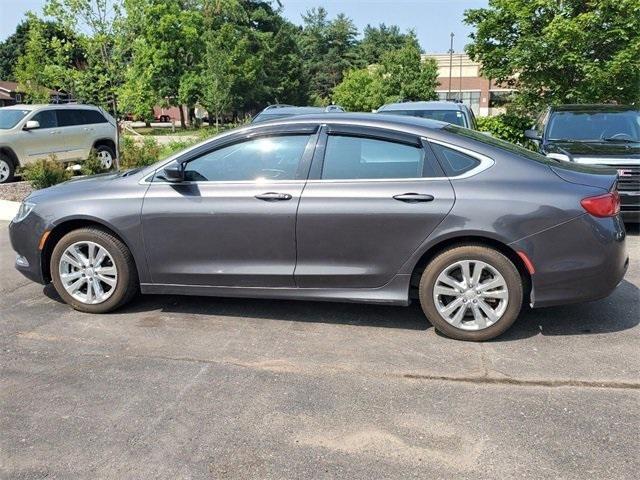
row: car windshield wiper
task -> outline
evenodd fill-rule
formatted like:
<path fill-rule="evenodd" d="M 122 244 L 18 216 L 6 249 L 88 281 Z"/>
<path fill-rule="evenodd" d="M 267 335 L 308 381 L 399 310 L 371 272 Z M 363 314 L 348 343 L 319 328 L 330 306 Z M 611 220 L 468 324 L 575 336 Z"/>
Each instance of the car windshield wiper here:
<path fill-rule="evenodd" d="M 623 138 L 607 137 L 603 138 L 602 139 L 602 140 L 607 142 L 622 143 L 640 143 L 640 140 L 636 140 Z"/>

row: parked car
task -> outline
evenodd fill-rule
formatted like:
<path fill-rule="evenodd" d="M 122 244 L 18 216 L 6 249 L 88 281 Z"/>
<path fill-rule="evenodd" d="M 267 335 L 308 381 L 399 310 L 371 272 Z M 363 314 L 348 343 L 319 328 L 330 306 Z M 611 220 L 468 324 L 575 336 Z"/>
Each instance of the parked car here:
<path fill-rule="evenodd" d="M 98 107 L 86 105 L 67 104 L 61 105 L 46 104 L 44 105 L 17 105 L 0 108 L 0 183 L 10 182 L 13 178 L 16 168 L 53 155 L 61 162 L 77 162 L 86 160 L 93 148 L 106 169 L 112 167 L 116 154 L 116 122 L 111 116 Z"/>
<path fill-rule="evenodd" d="M 625 221 L 640 222 L 640 111 L 638 107 L 618 105 L 561 105 L 548 108 L 539 118 L 535 128 L 525 131 L 526 137 L 537 142 L 541 153 L 554 158 L 585 165 L 599 165 L 616 169 L 618 173 L 618 188 L 621 198 L 622 215 Z"/>
<path fill-rule="evenodd" d="M 81 312 L 106 313 L 128 302 L 138 290 L 148 294 L 176 294 L 341 301 L 404 305 L 417 298 L 434 327 L 453 338 L 482 341 L 503 333 L 518 317 L 523 301 L 537 307 L 592 300 L 609 295 L 621 281 L 628 265 L 623 224 L 618 215 L 619 197 L 615 190 L 616 175 L 601 169 L 580 168 L 458 126 L 412 117 L 341 113 L 294 117 L 232 130 L 149 167 L 70 181 L 35 193 L 26 199 L 10 226 L 11 244 L 17 253 L 16 268 L 27 277 L 42 284 L 52 283 L 62 299 Z"/>
<path fill-rule="evenodd" d="M 475 117 L 472 110 L 466 105 L 458 102 L 450 101 L 419 101 L 417 102 L 403 102 L 388 104 L 381 107 L 377 110 L 377 113 L 399 115 L 412 116 L 437 120 L 472 129 L 477 131 L 477 125 Z"/>
<path fill-rule="evenodd" d="M 299 106 L 295 106 L 283 104 L 275 104 L 267 107 L 258 114 L 252 119 L 252 123 L 256 123 L 284 118 L 293 116 L 310 114 L 329 113 L 344 112 L 343 108 L 337 105 L 330 105 L 326 107 Z"/>

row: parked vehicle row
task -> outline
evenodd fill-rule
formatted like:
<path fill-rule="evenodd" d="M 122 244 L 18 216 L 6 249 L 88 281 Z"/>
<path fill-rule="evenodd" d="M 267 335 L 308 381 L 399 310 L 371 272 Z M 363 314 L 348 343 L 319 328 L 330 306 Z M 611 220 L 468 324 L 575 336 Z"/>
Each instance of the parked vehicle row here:
<path fill-rule="evenodd" d="M 553 159 L 456 125 L 416 117 L 369 114 L 326 114 L 291 117 L 232 130 L 149 167 L 75 180 L 36 192 L 24 202 L 10 227 L 11 244 L 17 253 L 16 268 L 33 281 L 45 284 L 52 282 L 62 299 L 79 311 L 105 313 L 126 304 L 139 290 L 146 293 L 343 301 L 406 305 L 417 299 L 431 323 L 448 337 L 482 341 L 502 334 L 517 318 L 524 302 L 536 307 L 591 300 L 607 296 L 620 283 L 628 266 L 624 227 L 620 218 L 615 172 Z"/>
<path fill-rule="evenodd" d="M 111 168 L 116 157 L 116 122 L 110 115 L 99 108 L 87 105 L 47 105 L 17 105 L 0 108 L 0 183 L 12 181 L 17 168 L 25 166 L 35 161 L 54 155 L 61 162 L 74 162 L 83 161 L 89 157 L 91 151 L 94 150 L 106 169 Z"/>

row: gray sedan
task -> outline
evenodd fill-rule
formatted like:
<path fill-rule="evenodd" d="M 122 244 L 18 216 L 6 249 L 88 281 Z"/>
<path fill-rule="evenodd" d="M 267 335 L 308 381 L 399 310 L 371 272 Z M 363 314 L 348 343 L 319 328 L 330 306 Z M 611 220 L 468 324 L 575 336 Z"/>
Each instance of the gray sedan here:
<path fill-rule="evenodd" d="M 10 226 L 11 242 L 17 253 L 16 268 L 29 278 L 43 284 L 52 283 L 63 300 L 79 311 L 98 313 L 114 310 L 132 299 L 136 294 L 176 294 L 363 302 L 402 305 L 418 299 L 429 321 L 447 336 L 467 340 L 486 340 L 501 334 L 516 320 L 523 304 L 539 307 L 592 300 L 609 295 L 621 281 L 628 266 L 624 226 L 620 219 L 615 173 L 554 160 L 458 126 L 407 116 L 344 113 L 294 117 L 245 127 L 225 133 L 150 167 L 75 180 L 31 194 Z"/>

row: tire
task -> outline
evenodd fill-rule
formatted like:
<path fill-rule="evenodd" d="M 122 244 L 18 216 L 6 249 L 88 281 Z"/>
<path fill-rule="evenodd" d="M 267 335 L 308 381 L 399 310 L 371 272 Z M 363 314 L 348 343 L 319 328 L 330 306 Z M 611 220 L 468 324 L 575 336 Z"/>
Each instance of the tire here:
<path fill-rule="evenodd" d="M 521 310 L 523 299 L 523 280 L 516 266 L 504 255 L 498 251 L 483 245 L 471 244 L 451 248 L 442 252 L 430 261 L 423 272 L 419 286 L 420 301 L 423 311 L 429 320 L 439 332 L 451 338 L 470 341 L 485 341 L 501 335 L 515 322 Z M 470 281 L 465 282 L 464 268 L 466 264 L 469 272 L 466 276 Z M 479 267 L 480 279 L 472 276 Z M 451 279 L 458 280 L 457 285 L 452 284 Z M 468 288 L 470 282 L 476 288 Z M 456 295 L 448 296 L 449 291 Z M 497 286 L 491 288 L 490 282 Z"/>
<path fill-rule="evenodd" d="M 13 160 L 9 157 L 5 155 L 0 155 L 0 184 L 8 183 L 13 181 L 15 172 L 15 166 Z"/>
<path fill-rule="evenodd" d="M 78 311 L 90 313 L 104 313 L 112 311 L 122 306 L 128 302 L 137 294 L 139 286 L 137 272 L 133 256 L 125 244 L 111 233 L 103 229 L 90 227 L 71 231 L 60 239 L 53 249 L 50 262 L 50 270 L 53 284 L 57 292 L 64 301 Z M 103 249 L 107 254 L 99 264 L 95 262 L 95 269 L 78 268 L 71 265 L 68 261 L 69 255 L 65 255 L 70 247 L 76 249 L 74 255 L 79 251 L 86 259 L 91 258 L 84 249 L 84 245 L 95 245 Z M 68 291 L 70 279 L 84 271 L 80 277 L 85 284 L 74 294 Z M 89 292 L 87 277 L 92 278 L 100 284 L 100 288 L 104 294 L 104 300 L 100 300 L 94 287 Z M 61 276 L 61 270 L 65 271 L 69 277 L 65 281 Z M 94 302 L 87 301 L 92 292 L 96 298 Z M 100 250 L 96 249 L 95 257 L 99 257 Z M 101 279 L 107 280 L 115 285 L 104 283 Z M 72 255 L 72 260 L 80 258 Z M 114 273 L 111 267 L 116 267 Z M 99 272 L 105 272 L 104 276 Z M 82 299 L 83 295 L 88 298 Z"/>
<path fill-rule="evenodd" d="M 111 170 L 114 168 L 116 155 L 115 154 L 115 150 L 108 145 L 102 144 L 95 147 L 94 151 L 96 155 L 101 161 L 103 163 L 103 167 L 107 170 Z"/>

